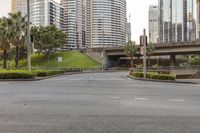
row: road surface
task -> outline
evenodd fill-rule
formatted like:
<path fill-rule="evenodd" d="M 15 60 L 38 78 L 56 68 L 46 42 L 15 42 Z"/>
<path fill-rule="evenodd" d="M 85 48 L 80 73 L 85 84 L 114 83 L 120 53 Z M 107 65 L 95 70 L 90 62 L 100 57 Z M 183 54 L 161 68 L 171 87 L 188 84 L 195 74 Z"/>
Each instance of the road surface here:
<path fill-rule="evenodd" d="M 126 77 L 126 72 L 117 72 L 113 73 L 91 73 L 85 74 L 67 75 L 40 81 L 28 82 L 0 82 L 0 133 L 200 133 L 200 86 L 198 85 L 167 83 L 161 83 L 133 80 Z"/>

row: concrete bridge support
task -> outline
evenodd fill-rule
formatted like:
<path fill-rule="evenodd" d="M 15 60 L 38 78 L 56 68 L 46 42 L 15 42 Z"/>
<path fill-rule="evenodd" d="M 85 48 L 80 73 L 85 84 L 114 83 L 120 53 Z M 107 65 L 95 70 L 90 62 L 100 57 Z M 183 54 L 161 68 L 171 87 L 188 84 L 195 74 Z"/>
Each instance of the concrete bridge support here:
<path fill-rule="evenodd" d="M 173 54 L 170 54 L 170 66 L 173 67 L 175 66 L 176 62 L 176 57 L 175 53 L 171 53 Z"/>

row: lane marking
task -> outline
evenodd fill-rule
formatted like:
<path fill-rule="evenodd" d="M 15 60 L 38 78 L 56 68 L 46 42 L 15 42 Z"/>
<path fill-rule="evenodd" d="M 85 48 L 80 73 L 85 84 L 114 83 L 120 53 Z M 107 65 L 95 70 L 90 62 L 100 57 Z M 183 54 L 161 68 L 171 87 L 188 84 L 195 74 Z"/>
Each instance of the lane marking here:
<path fill-rule="evenodd" d="M 113 99 L 120 99 L 120 97 L 114 96 L 115 97 L 110 97 Z"/>
<path fill-rule="evenodd" d="M 184 102 L 186 100 L 182 99 L 170 99 L 167 101 L 174 102 Z"/>
<path fill-rule="evenodd" d="M 90 76 L 90 80 L 93 80 L 95 78 L 91 77 Z"/>
<path fill-rule="evenodd" d="M 146 101 L 150 99 L 146 98 L 141 98 L 137 97 L 139 98 L 133 98 L 133 100 L 137 100 Z"/>

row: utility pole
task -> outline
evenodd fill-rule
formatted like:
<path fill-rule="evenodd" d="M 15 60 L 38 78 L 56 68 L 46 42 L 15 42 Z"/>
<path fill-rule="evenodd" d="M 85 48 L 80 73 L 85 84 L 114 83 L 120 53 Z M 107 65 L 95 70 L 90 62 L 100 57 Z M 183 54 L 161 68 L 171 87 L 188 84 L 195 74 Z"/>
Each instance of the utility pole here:
<path fill-rule="evenodd" d="M 144 32 L 143 39 L 143 53 L 144 51 L 143 58 L 143 69 L 144 77 L 142 78 L 146 78 L 146 72 L 147 72 L 146 68 L 147 70 L 146 65 L 146 42 L 147 44 L 146 40 L 147 42 L 146 37 L 146 31 L 145 28 L 143 32 Z"/>
<path fill-rule="evenodd" d="M 27 27 L 27 60 L 28 70 L 32 71 L 31 70 L 31 46 L 30 31 L 30 0 L 27 0 L 27 24 L 28 22 Z"/>

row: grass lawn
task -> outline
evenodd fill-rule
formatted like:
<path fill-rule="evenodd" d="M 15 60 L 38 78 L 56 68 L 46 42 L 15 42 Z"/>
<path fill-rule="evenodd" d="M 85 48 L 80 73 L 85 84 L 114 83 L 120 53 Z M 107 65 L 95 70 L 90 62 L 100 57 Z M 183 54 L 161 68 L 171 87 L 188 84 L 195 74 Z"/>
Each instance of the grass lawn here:
<path fill-rule="evenodd" d="M 100 68 L 101 64 L 92 59 L 85 54 L 78 51 L 70 51 L 66 52 L 60 52 L 56 53 L 50 58 L 49 63 L 47 59 L 44 55 L 40 54 L 39 56 L 38 54 L 32 55 L 32 67 L 38 68 L 43 67 L 55 67 L 72 68 Z M 27 64 L 26 59 L 22 60 L 20 60 L 19 65 L 20 68 L 26 68 Z M 63 61 L 62 62 L 58 62 L 58 57 L 62 57 L 63 59 Z M 13 61 L 11 62 L 10 63 L 10 67 L 11 65 L 14 69 L 14 61 Z M 2 64 L 1 62 L 0 64 Z"/>

